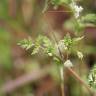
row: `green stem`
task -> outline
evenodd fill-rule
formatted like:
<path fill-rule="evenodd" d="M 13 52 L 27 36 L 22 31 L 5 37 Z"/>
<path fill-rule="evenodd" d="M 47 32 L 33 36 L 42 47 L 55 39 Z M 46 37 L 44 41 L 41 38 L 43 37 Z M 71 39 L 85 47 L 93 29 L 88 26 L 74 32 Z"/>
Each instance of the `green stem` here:
<path fill-rule="evenodd" d="M 64 96 L 64 73 L 63 66 L 60 66 L 60 72 L 61 84 L 61 90 L 62 96 Z"/>

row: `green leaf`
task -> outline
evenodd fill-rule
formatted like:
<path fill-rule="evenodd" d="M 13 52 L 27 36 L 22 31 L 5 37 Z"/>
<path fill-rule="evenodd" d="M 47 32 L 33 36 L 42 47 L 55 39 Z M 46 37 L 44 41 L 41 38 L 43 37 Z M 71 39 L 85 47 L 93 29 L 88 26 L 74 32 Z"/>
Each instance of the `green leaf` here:
<path fill-rule="evenodd" d="M 35 45 L 35 46 L 32 51 L 31 55 L 33 55 L 39 52 L 40 46 L 41 45 Z"/>
<path fill-rule="evenodd" d="M 50 40 L 48 40 L 50 39 L 45 36 L 39 35 L 35 41 L 34 40 L 34 44 L 31 39 L 32 38 L 25 39 L 19 42 L 18 45 L 19 45 L 23 48 L 27 50 L 29 49 L 33 50 L 32 51 L 31 55 L 33 55 L 39 52 L 41 48 L 42 49 L 44 49 L 42 50 L 50 56 L 52 56 L 54 53 L 54 46 Z"/>
<path fill-rule="evenodd" d="M 35 45 L 32 43 L 32 39 L 30 37 L 27 39 L 22 40 L 17 44 L 19 45 L 23 48 L 27 50 L 33 47 Z"/>
<path fill-rule="evenodd" d="M 44 48 L 45 53 L 46 53 L 50 56 L 52 56 L 54 53 L 54 44 L 53 46 L 52 41 L 48 40 L 50 39 L 44 36 L 43 39 L 43 44 L 41 45 L 43 45 L 45 49 Z"/>

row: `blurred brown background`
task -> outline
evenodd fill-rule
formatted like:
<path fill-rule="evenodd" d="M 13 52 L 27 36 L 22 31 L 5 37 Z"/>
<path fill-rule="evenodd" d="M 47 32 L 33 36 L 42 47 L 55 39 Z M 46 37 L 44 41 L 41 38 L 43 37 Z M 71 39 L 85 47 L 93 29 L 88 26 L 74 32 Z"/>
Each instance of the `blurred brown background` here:
<path fill-rule="evenodd" d="M 57 71 L 57 66 L 53 63 L 51 58 L 41 54 L 36 54 L 38 55 L 32 56 L 30 55 L 30 51 L 25 52 L 25 50 L 21 48 L 17 44 L 19 41 L 25 38 L 32 37 L 33 41 L 39 34 L 44 34 L 50 38 L 52 39 L 52 37 L 50 33 L 51 30 L 55 31 L 56 36 L 59 40 L 64 37 L 64 36 L 68 30 L 69 31 L 73 37 L 74 36 L 74 32 L 73 32 L 64 28 L 64 22 L 70 18 L 72 14 L 68 13 L 56 12 L 59 11 L 67 10 L 69 9 L 63 6 L 59 6 L 55 11 L 52 6 L 51 4 L 48 9 L 49 12 L 45 12 L 43 15 L 42 11 L 44 7 L 45 0 L 0 0 L 0 80 L 1 94 L 0 96 L 60 96 L 61 94 L 59 80 L 59 75 Z M 78 47 L 84 54 L 84 61 L 83 63 L 78 60 L 74 54 L 71 54 L 70 58 L 71 58 L 74 64 L 74 68 L 77 73 L 87 82 L 86 79 L 90 69 L 91 69 L 94 64 L 96 64 L 96 28 L 94 27 L 90 27 L 90 26 L 85 28 L 84 33 L 83 33 L 85 37 L 84 39 Z M 77 81 L 71 76 L 66 71 L 65 73 L 65 96 L 90 96 L 85 88 L 84 88 L 80 85 L 78 81 Z M 80 3 L 84 8 L 87 12 L 95 12 L 96 14 L 96 0 L 82 0 Z M 4 94 L 1 93 L 4 92 Z"/>

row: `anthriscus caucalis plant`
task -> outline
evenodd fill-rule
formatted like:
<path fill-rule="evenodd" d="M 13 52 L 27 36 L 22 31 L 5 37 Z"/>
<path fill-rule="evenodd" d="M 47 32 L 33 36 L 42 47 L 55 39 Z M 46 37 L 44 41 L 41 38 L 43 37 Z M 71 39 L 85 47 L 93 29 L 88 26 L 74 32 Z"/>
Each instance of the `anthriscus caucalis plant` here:
<path fill-rule="evenodd" d="M 77 45 L 76 44 L 80 42 L 84 37 L 83 34 L 81 37 L 80 33 L 85 27 L 91 25 L 91 26 L 95 26 L 96 22 L 96 14 L 92 13 L 89 14 L 87 13 L 83 15 L 83 13 L 84 9 L 79 5 L 77 4 L 76 0 L 44 0 L 45 4 L 43 10 L 42 9 L 42 14 L 45 14 L 43 13 L 48 11 L 47 10 L 50 4 L 53 5 L 54 10 L 60 5 L 66 6 L 69 7 L 70 11 L 68 12 L 72 12 L 73 15 L 64 23 L 64 27 L 69 29 L 73 31 L 75 35 L 76 36 L 72 37 L 71 36 L 69 32 L 65 35 L 63 39 L 58 41 L 56 39 L 54 31 L 53 34 L 52 32 L 54 39 L 55 37 L 56 42 L 54 43 L 51 39 L 44 35 L 39 35 L 33 42 L 32 39 L 30 37 L 27 39 L 22 40 L 17 44 L 19 45 L 23 48 L 27 50 L 31 49 L 31 55 L 34 55 L 41 51 L 48 55 L 52 57 L 54 62 L 58 65 L 57 66 L 59 65 L 60 69 L 60 73 L 61 79 L 63 82 L 63 84 L 61 81 L 62 96 L 64 96 L 64 80 L 63 69 L 66 68 L 80 83 L 86 87 L 91 94 L 95 94 L 95 93 L 91 88 L 91 87 L 95 87 L 96 88 L 95 84 L 96 82 L 96 73 L 94 69 L 96 69 L 94 66 L 94 68 L 91 72 L 89 76 L 89 85 L 86 84 L 77 74 L 72 68 L 74 66 L 72 62 L 69 57 L 69 53 L 71 53 L 71 49 L 73 49 L 75 52 L 78 58 L 78 59 L 83 60 L 83 54 L 80 50 L 73 48 Z M 67 53 L 67 58 L 68 59 L 64 60 L 64 56 L 63 53 Z"/>

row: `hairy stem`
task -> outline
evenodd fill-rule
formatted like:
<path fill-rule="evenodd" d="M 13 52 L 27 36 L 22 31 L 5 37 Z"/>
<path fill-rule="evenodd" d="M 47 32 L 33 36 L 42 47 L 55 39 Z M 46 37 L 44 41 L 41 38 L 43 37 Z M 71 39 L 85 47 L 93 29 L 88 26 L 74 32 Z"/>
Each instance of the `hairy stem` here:
<path fill-rule="evenodd" d="M 62 65 L 60 68 L 60 72 L 61 84 L 61 92 L 62 96 L 64 96 L 64 72 L 63 74 L 64 71 Z"/>

